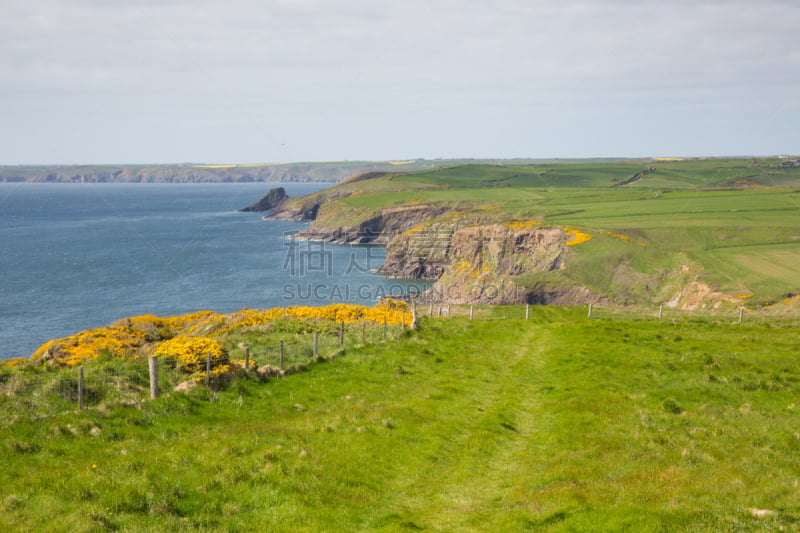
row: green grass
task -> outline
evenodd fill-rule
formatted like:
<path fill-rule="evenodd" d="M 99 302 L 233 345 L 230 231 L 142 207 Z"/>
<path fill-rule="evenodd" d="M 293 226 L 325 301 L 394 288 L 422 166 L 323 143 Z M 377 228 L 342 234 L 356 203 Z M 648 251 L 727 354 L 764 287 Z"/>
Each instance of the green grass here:
<path fill-rule="evenodd" d="M 469 321 L 465 319 L 424 320 L 420 333 L 408 333 L 399 342 L 348 350 L 337 359 L 312 366 L 308 372 L 265 383 L 242 380 L 215 394 L 199 389 L 188 395 L 174 394 L 137 406 L 64 413 L 33 421 L 6 408 L 0 445 L 0 526 L 5 530 L 94 531 L 98 530 L 353 531 L 501 531 L 529 529 L 547 531 L 775 531 L 796 529 L 799 522 L 800 368 L 796 352 L 800 339 L 798 327 L 779 328 L 692 323 L 622 322 L 584 319 L 585 309 L 533 308 L 531 320 Z M 776 514 L 756 519 L 750 508 L 770 509 Z"/>
<path fill-rule="evenodd" d="M 595 237 L 590 241 L 570 249 L 565 269 L 553 275 L 533 274 L 516 281 L 526 286 L 546 279 L 550 284 L 587 286 L 595 293 L 620 303 L 666 302 L 679 290 L 679 281 L 685 284 L 698 279 L 729 295 L 755 294 L 751 302 L 758 304 L 782 299 L 785 295 L 800 292 L 800 281 L 793 263 L 797 255 L 791 251 L 800 237 L 800 190 L 800 169 L 781 167 L 778 159 L 709 159 L 678 161 L 615 161 L 556 164 L 498 165 L 473 164 L 353 180 L 332 189 L 356 194 L 329 201 L 316 224 L 324 228 L 348 227 L 379 216 L 385 207 L 424 205 L 437 208 L 437 212 L 459 212 L 459 222 L 487 224 L 517 220 L 534 220 L 546 225 L 575 226 Z M 655 171 L 628 185 L 617 186 L 637 173 L 652 167 Z M 767 257 L 761 252 L 751 257 L 757 246 L 778 247 L 782 250 Z M 614 240 L 606 232 L 625 236 L 648 249 Z M 426 218 L 425 222 L 448 224 L 455 220 L 446 213 L 443 220 Z M 694 275 L 690 279 L 681 273 L 688 267 Z"/>

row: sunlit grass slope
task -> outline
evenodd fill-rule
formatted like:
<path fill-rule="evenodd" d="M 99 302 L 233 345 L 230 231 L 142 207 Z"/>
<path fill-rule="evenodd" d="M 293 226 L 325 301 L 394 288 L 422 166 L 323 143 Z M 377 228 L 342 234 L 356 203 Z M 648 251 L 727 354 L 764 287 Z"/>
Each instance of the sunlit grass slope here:
<path fill-rule="evenodd" d="M 585 319 L 583 310 L 534 307 L 530 321 L 471 322 L 464 319 L 424 320 L 420 332 L 408 333 L 396 343 L 352 349 L 303 373 L 265 383 L 240 380 L 219 393 L 173 394 L 140 406 L 67 413 L 40 420 L 5 418 L 0 445 L 0 527 L 4 530 L 94 531 L 98 530 L 331 531 L 512 531 L 528 529 L 546 531 L 792 531 L 800 523 L 799 460 L 800 390 L 799 329 L 715 324 L 627 323 Z"/>

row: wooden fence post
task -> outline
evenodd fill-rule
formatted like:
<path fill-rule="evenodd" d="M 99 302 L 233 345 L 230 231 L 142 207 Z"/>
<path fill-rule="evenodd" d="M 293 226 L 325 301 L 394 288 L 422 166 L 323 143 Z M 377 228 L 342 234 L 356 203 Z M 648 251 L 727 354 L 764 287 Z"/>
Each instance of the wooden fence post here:
<path fill-rule="evenodd" d="M 314 332 L 313 339 L 313 355 L 315 358 L 318 354 L 318 332 Z"/>
<path fill-rule="evenodd" d="M 284 367 L 284 341 L 280 339 L 279 354 L 279 368 L 282 370 Z"/>
<path fill-rule="evenodd" d="M 414 303 L 412 307 L 412 316 L 411 329 L 415 329 L 417 325 L 417 314 L 416 303 Z"/>
<path fill-rule="evenodd" d="M 211 363 L 211 354 L 212 353 L 208 352 L 206 362 L 206 372 L 205 383 L 206 387 L 210 387 L 210 383 Z"/>
<path fill-rule="evenodd" d="M 249 370 L 250 352 L 250 351 L 249 347 L 246 347 L 245 350 L 245 370 Z"/>
<path fill-rule="evenodd" d="M 663 305 L 664 304 L 660 305 L 658 314 L 658 318 L 660 321 L 663 317 Z"/>
<path fill-rule="evenodd" d="M 451 309 L 451 305 L 449 303 L 447 306 L 446 312 L 446 316 L 447 318 L 451 317 L 451 312 L 450 314 Z"/>
<path fill-rule="evenodd" d="M 158 360 L 155 356 L 151 356 L 148 358 L 148 362 L 150 385 L 150 398 L 154 399 L 158 398 L 159 394 L 158 379 Z"/>
<path fill-rule="evenodd" d="M 469 319 L 470 321 L 473 320 L 474 308 L 473 304 L 471 304 L 469 310 Z"/>
<path fill-rule="evenodd" d="M 362 344 L 366 345 L 366 321 L 362 321 Z"/>
<path fill-rule="evenodd" d="M 385 341 L 387 338 L 387 319 L 385 315 L 384 314 L 383 321 L 383 340 Z"/>
<path fill-rule="evenodd" d="M 529 304 L 526 304 L 525 309 L 525 319 L 526 321 L 529 320 L 529 316 L 530 306 Z"/>
<path fill-rule="evenodd" d="M 84 369 L 82 365 L 78 367 L 78 401 L 79 409 L 82 410 L 84 409 Z"/>
<path fill-rule="evenodd" d="M 429 316 L 432 317 L 434 316 L 433 309 L 434 309 L 433 304 L 434 303 L 431 303 L 429 309 Z"/>
<path fill-rule="evenodd" d="M 401 329 L 404 330 L 405 328 L 405 317 L 406 313 L 402 311 L 401 316 Z"/>
<path fill-rule="evenodd" d="M 592 317 L 592 313 L 593 305 L 594 304 L 590 303 L 588 305 L 588 318 L 590 318 Z"/>
<path fill-rule="evenodd" d="M 345 330 L 344 324 L 344 320 L 340 321 L 340 346 L 344 346 L 344 332 L 345 334 L 344 328 Z"/>
<path fill-rule="evenodd" d="M 738 323 L 740 326 L 743 322 L 743 319 L 744 307 L 740 307 L 739 310 L 738 319 Z"/>

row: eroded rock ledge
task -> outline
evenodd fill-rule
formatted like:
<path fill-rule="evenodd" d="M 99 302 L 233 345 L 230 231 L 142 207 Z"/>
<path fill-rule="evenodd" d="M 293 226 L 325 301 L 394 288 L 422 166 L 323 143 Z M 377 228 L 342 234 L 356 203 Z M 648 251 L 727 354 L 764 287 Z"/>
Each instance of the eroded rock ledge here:
<path fill-rule="evenodd" d="M 392 277 L 436 280 L 433 286 L 419 297 L 421 301 L 487 304 L 518 304 L 522 303 L 551 304 L 598 302 L 604 300 L 584 287 L 575 285 L 527 287 L 519 283 L 519 277 L 532 272 L 548 272 L 563 269 L 567 252 L 567 234 L 559 227 L 531 227 L 517 228 L 512 225 L 489 224 L 463 227 L 440 225 L 398 236 L 389 243 L 386 260 L 379 271 Z"/>
<path fill-rule="evenodd" d="M 309 240 L 328 242 L 339 244 L 372 244 L 387 245 L 398 236 L 422 224 L 426 221 L 448 212 L 447 208 L 424 205 L 379 209 L 373 217 L 352 226 L 325 227 L 322 223 L 315 223 L 295 234 L 295 238 Z M 320 219 L 325 220 L 323 215 Z"/>

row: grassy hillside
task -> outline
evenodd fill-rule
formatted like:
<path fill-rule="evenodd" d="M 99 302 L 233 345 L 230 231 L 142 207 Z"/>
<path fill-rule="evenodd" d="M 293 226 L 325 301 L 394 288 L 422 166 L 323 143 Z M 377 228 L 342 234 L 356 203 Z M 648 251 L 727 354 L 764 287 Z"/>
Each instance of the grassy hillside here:
<path fill-rule="evenodd" d="M 349 227 L 375 217 L 383 208 L 427 205 L 447 208 L 448 212 L 441 220 L 426 220 L 422 228 L 453 220 L 454 212 L 460 224 L 526 222 L 577 228 L 592 239 L 571 249 L 565 270 L 557 275 L 528 276 L 519 283 L 536 283 L 538 279 L 583 285 L 619 303 L 667 302 L 681 283 L 681 272 L 687 271 L 714 289 L 758 306 L 800 291 L 800 167 L 783 167 L 779 159 L 712 159 L 678 161 L 624 161 L 546 165 L 473 165 L 448 167 L 409 173 L 378 174 L 351 180 L 318 194 L 310 201 L 325 201 L 315 225 L 328 228 Z"/>
<path fill-rule="evenodd" d="M 795 356 L 800 337 L 798 328 L 642 321 L 629 323 L 586 319 L 584 309 L 533 307 L 531 321 L 424 320 L 420 330 L 390 344 L 348 349 L 335 360 L 313 366 L 309 372 L 263 383 L 242 379 L 217 394 L 201 388 L 189 394 L 173 394 L 139 406 L 65 413 L 34 421 L 7 409 L 2 419 L 0 486 L 0 526 L 5 530 L 95 531 L 99 530 L 352 531 L 493 531 L 531 529 L 545 531 L 774 531 L 795 529 L 800 519 L 797 481 L 800 368 Z"/>

